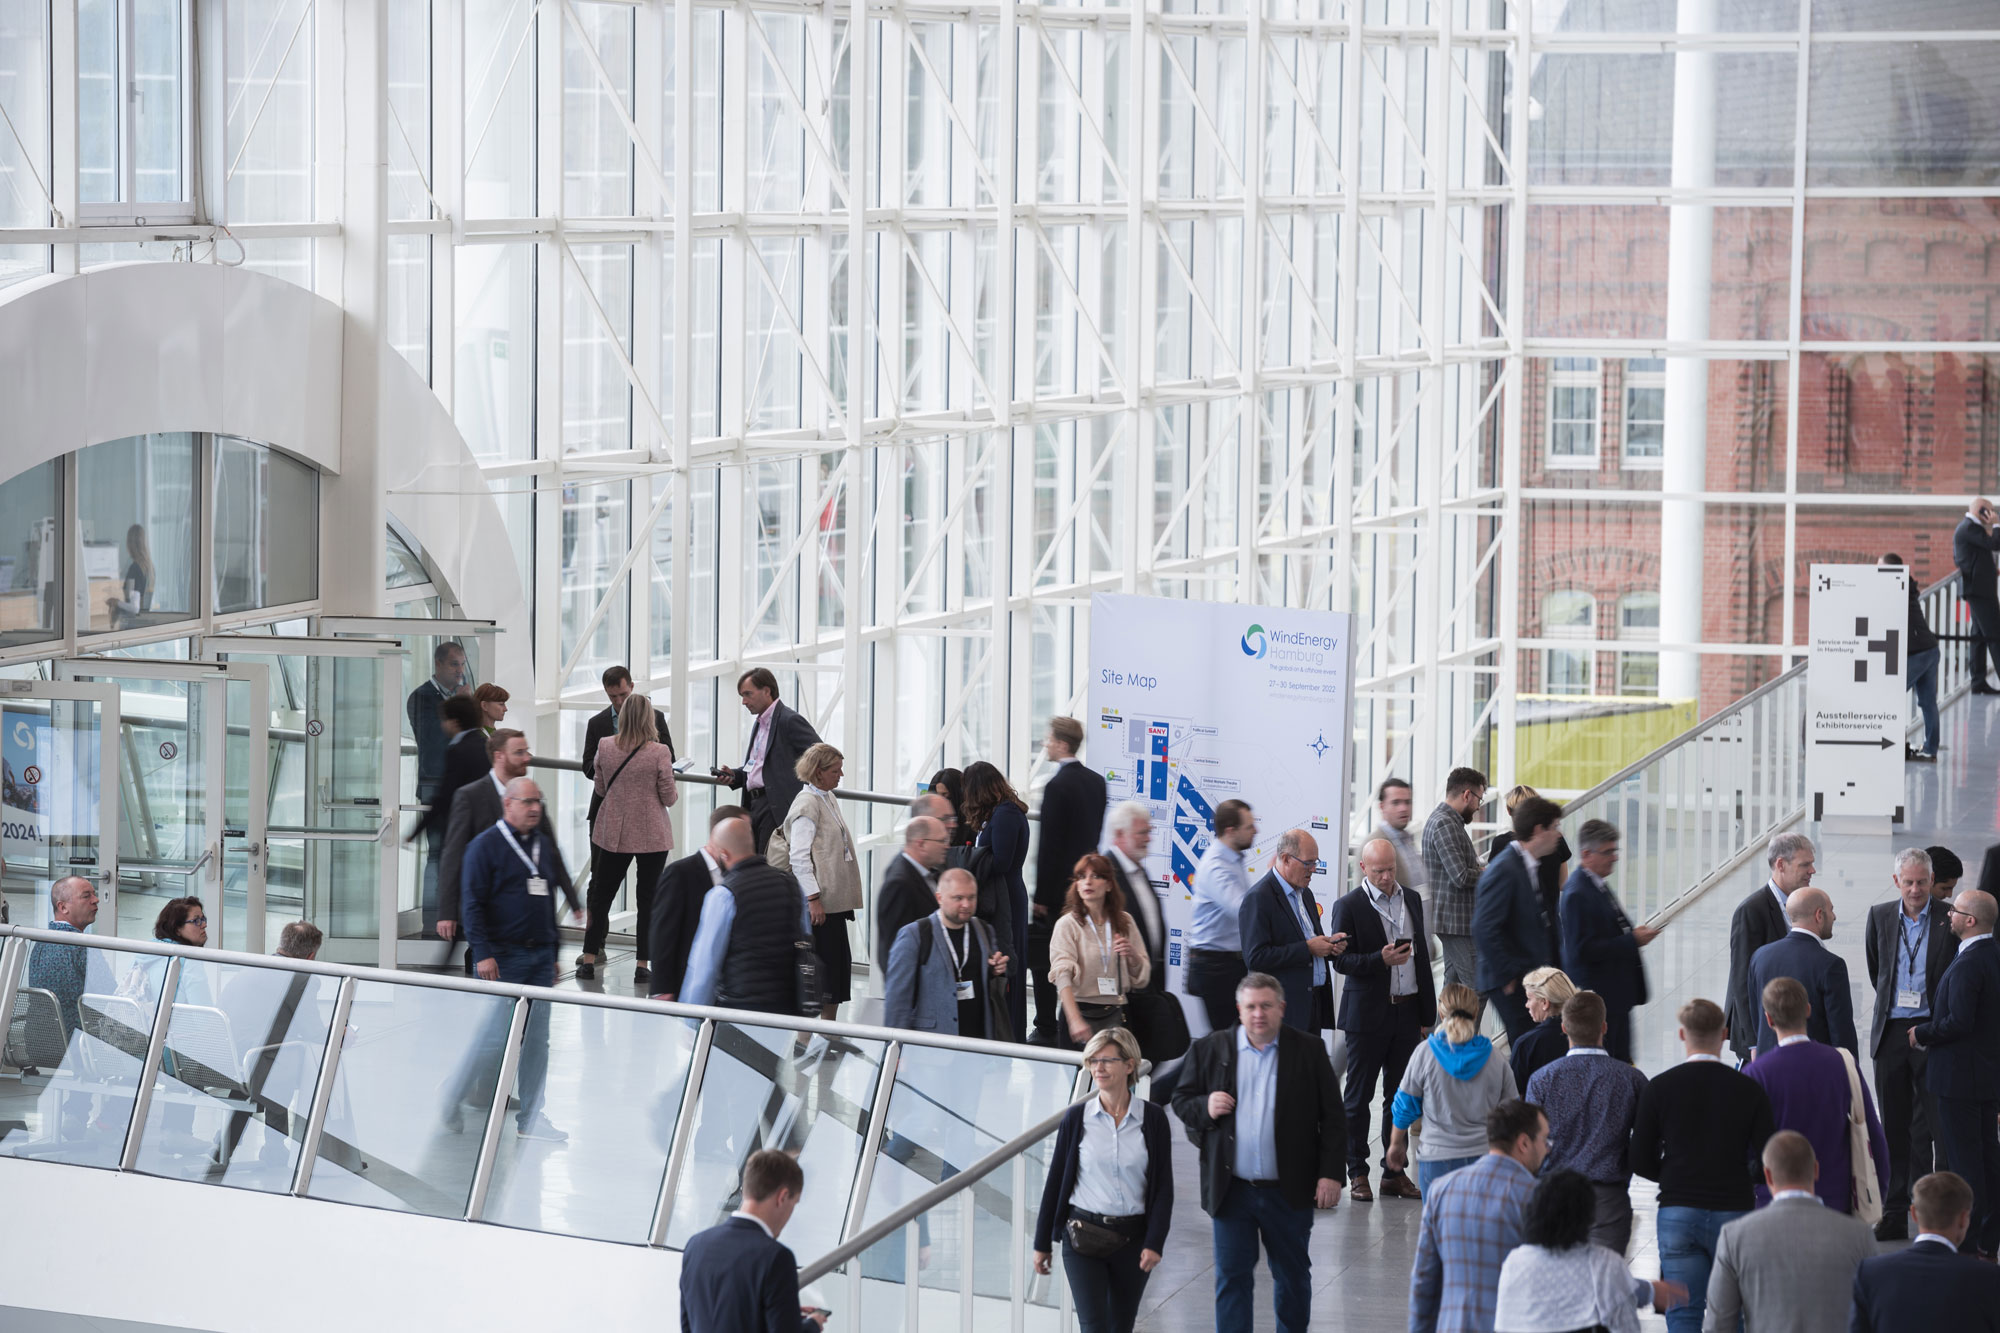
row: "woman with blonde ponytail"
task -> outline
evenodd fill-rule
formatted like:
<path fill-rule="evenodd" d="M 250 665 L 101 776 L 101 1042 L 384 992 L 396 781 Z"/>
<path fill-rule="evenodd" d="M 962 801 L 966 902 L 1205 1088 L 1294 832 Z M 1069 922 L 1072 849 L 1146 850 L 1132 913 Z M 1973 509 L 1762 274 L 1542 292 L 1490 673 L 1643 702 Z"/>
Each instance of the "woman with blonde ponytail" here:
<path fill-rule="evenodd" d="M 1387 1158 L 1389 1169 L 1402 1171 L 1408 1167 L 1410 1127 L 1421 1120 L 1416 1149 L 1418 1187 L 1427 1196 L 1433 1181 L 1478 1159 L 1487 1149 L 1485 1124 L 1486 1114 L 1501 1102 L 1519 1096 L 1514 1078 L 1505 1060 L 1495 1058 L 1491 1041 L 1478 1033 L 1481 1003 L 1475 992 L 1461 984 L 1451 984 L 1439 992 L 1437 1026 L 1411 1058 L 1392 1104 L 1392 1132 Z"/>

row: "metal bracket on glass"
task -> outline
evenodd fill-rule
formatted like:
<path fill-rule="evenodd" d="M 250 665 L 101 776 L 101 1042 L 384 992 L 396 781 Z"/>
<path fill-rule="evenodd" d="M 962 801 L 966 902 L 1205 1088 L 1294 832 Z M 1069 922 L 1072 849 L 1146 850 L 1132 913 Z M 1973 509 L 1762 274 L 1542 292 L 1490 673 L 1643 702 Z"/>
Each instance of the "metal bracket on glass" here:
<path fill-rule="evenodd" d="M 850 1238 L 859 1227 L 865 1214 L 866 1201 L 871 1188 L 875 1162 L 885 1132 L 887 1115 L 902 1048 L 902 1042 L 892 1042 L 886 1049 L 876 1088 L 871 1117 L 867 1126 L 861 1151 L 858 1176 L 841 1232 L 842 1239 Z"/>
<path fill-rule="evenodd" d="M 703 1019 L 689 1063 L 686 1083 L 674 1130 L 656 1209 L 649 1243 L 654 1247 L 665 1247 L 678 1181 L 692 1136 L 692 1122 L 706 1065 L 713 1041 L 715 1022 L 711 1019 Z"/>
<path fill-rule="evenodd" d="M 164 1049 L 183 960 L 172 956 L 167 963 L 162 980 L 147 1050 L 134 1098 L 120 1162 L 120 1170 L 130 1172 L 135 1168 L 151 1100 L 163 1061 Z"/>
<path fill-rule="evenodd" d="M 496 1081 L 493 1102 L 484 1130 L 464 1216 L 467 1221 L 476 1222 L 482 1219 L 499 1141 L 508 1111 L 508 1100 L 518 1071 L 521 1045 L 532 1001 L 518 997 L 515 1003 Z"/>
<path fill-rule="evenodd" d="M 323 1132 L 352 1006 L 356 982 L 352 976 L 342 979 L 333 1007 L 326 1046 L 301 1146 L 291 1191 L 294 1196 L 302 1197 L 306 1194 Z"/>

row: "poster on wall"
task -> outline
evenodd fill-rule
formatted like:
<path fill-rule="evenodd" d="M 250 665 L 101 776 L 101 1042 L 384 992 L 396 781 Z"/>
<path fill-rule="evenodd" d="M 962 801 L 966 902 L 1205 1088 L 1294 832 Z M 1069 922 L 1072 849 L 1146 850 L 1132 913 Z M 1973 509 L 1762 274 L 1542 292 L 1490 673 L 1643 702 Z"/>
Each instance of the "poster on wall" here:
<path fill-rule="evenodd" d="M 1240 799 L 1251 805 L 1260 831 L 1246 862 L 1253 883 L 1268 869 L 1279 835 L 1292 827 L 1309 829 L 1321 846 L 1313 888 L 1325 913 L 1343 891 L 1352 727 L 1352 618 L 1346 614 L 1112 594 L 1092 598 L 1086 760 L 1105 774 L 1111 803 L 1136 799 L 1152 809 L 1154 834 L 1147 868 L 1162 899 L 1168 934 L 1169 987 L 1182 997 L 1193 1031 L 1207 1026 L 1199 1004 L 1185 997 L 1182 975 L 1194 872 L 1209 842 L 1213 810 L 1223 800 Z"/>
<path fill-rule="evenodd" d="M 0 853 L 18 873 L 30 873 L 32 868 L 47 868 L 49 822 L 55 785 L 51 780 L 55 767 L 51 730 L 47 716 L 9 711 L 0 714 Z"/>
<path fill-rule="evenodd" d="M 1908 609 L 1908 570 L 1902 567 L 1815 564 L 1810 567 L 1810 665 L 1807 673 L 1806 776 L 1812 820 L 1853 817 L 1903 820 L 1907 704 L 1905 699 Z"/>

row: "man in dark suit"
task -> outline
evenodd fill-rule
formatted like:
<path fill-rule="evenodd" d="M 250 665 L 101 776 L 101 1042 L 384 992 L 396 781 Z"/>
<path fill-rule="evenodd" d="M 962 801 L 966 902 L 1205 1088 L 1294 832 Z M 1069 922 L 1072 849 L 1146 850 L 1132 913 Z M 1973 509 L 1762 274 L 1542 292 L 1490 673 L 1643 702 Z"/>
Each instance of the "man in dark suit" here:
<path fill-rule="evenodd" d="M 1595 991 L 1605 1002 L 1607 1028 L 1603 1046 L 1614 1059 L 1632 1062 L 1630 1010 L 1647 1002 L 1649 990 L 1640 950 L 1658 936 L 1659 928 L 1632 925 L 1605 882 L 1619 861 L 1620 831 L 1607 821 L 1591 819 L 1580 827 L 1578 843 L 1579 868 L 1571 875 L 1559 902 L 1563 969 L 1577 989 Z"/>
<path fill-rule="evenodd" d="M 1767 846 L 1768 882 L 1741 900 L 1731 919 L 1729 980 L 1726 1016 L 1732 1048 L 1741 1064 L 1756 1046 L 1762 1013 L 1761 990 L 1751 991 L 1750 963 L 1757 950 L 1785 935 L 1789 927 L 1783 911 L 1789 893 L 1809 884 L 1816 868 L 1813 844 L 1804 834 L 1789 832 L 1773 835 Z"/>
<path fill-rule="evenodd" d="M 1239 1025 L 1203 1036 L 1191 1047 L 1172 1105 L 1200 1150 L 1201 1205 L 1212 1219 L 1217 1329 L 1251 1328 L 1255 1269 L 1260 1237 L 1271 1267 L 1277 1327 L 1284 1333 L 1304 1333 L 1310 1316 L 1311 1268 L 1308 1246 L 1314 1208 L 1333 1208 L 1339 1200 L 1347 1137 L 1338 1081 L 1318 1036 L 1295 1030 L 1285 1019 L 1285 994 L 1277 979 L 1253 970 L 1238 986 Z"/>
<path fill-rule="evenodd" d="M 1036 872 L 1028 938 L 1028 956 L 1036 1014 L 1030 1040 L 1051 1045 L 1056 1039 L 1057 992 L 1048 982 L 1049 942 L 1055 921 L 1060 917 L 1074 866 L 1081 857 L 1098 851 L 1108 799 L 1108 787 L 1102 775 L 1082 764 L 1077 758 L 1084 736 L 1082 725 L 1074 717 L 1052 716 L 1044 748 L 1046 757 L 1058 767 L 1041 792 Z"/>
<path fill-rule="evenodd" d="M 662 873 L 656 893 L 649 940 L 653 997 L 670 1001 L 678 998 L 683 986 L 691 947 L 698 929 L 701 910 L 710 890 L 721 885 L 727 870 L 716 842 L 716 828 L 729 819 L 747 819 L 747 813 L 739 806 L 718 805 L 708 820 L 708 841 L 693 854 L 670 863 Z"/>
<path fill-rule="evenodd" d="M 1540 859 L 1553 854 L 1561 839 L 1561 807 L 1541 796 L 1522 797 L 1513 810 L 1515 841 L 1488 864 L 1476 887 L 1472 922 L 1478 992 L 1499 1013 L 1511 1042 L 1535 1026 L 1528 1012 L 1523 981 L 1528 973 L 1553 961 L 1547 956 L 1552 933 L 1538 885 Z"/>
<path fill-rule="evenodd" d="M 524 734 L 516 729 L 502 728 L 484 740 L 490 763 L 490 772 L 461 786 L 455 791 L 441 843 L 438 865 L 439 898 L 437 932 L 447 942 L 459 938 L 461 919 L 461 869 L 465 852 L 472 840 L 501 820 L 504 812 L 504 790 L 507 783 L 526 774 L 532 757 Z M 472 975 L 473 964 L 469 949 L 464 961 L 466 975 Z"/>
<path fill-rule="evenodd" d="M 1950 913 L 1953 932 L 1961 944 L 1937 987 L 1930 1021 L 1913 1027 L 1907 1039 L 1928 1053 L 1926 1080 L 1937 1110 L 1936 1138 L 1950 1169 L 1966 1180 L 1973 1193 L 1971 1247 L 1989 1259 L 2000 1245 L 2000 1141 L 1996 1141 L 1996 1117 L 2000 1117 L 2000 950 L 1992 939 L 1997 906 L 1993 896 L 1975 889 L 1958 894 Z"/>
<path fill-rule="evenodd" d="M 1915 1329 L 2000 1333 L 2000 1269 L 1959 1251 L 1972 1222 L 1972 1189 L 1962 1178 L 1942 1170 L 1916 1182 L 1910 1214 L 1918 1229 L 1918 1239 L 1907 1248 L 1862 1260 L 1853 1283 L 1849 1333 L 1901 1333 Z"/>
<path fill-rule="evenodd" d="M 1789 895 L 1785 913 L 1790 927 L 1786 935 L 1759 950 L 1751 961 L 1751 984 L 1760 996 L 1770 982 L 1780 977 L 1792 977 L 1804 987 L 1811 1008 L 1806 1033 L 1814 1041 L 1842 1047 L 1858 1059 L 1859 1047 L 1853 1016 L 1850 983 L 1845 961 L 1822 942 L 1831 938 L 1836 913 L 1826 892 L 1808 886 Z M 1763 1055 L 1775 1048 L 1779 1039 L 1766 1018 L 1760 1021 L 1756 1053 Z"/>
<path fill-rule="evenodd" d="M 904 926 L 922 920 L 937 910 L 936 885 L 948 851 L 948 836 L 942 823 L 933 817 L 919 815 L 907 822 L 902 853 L 893 858 L 884 872 L 876 897 L 874 913 L 877 934 L 875 960 L 886 971 L 891 945 Z"/>
<path fill-rule="evenodd" d="M 772 832 L 786 815 L 803 785 L 795 772 L 796 761 L 811 746 L 822 739 L 804 717 L 779 701 L 777 680 L 770 670 L 761 667 L 742 673 L 736 688 L 744 707 L 754 718 L 742 768 L 719 767 L 715 774 L 729 787 L 745 791 L 745 806 L 750 812 L 756 854 L 763 855 Z"/>
<path fill-rule="evenodd" d="M 1970 660 L 1971 693 L 1978 694 L 2000 693 L 1986 681 L 1986 664 L 1990 654 L 2000 666 L 2000 576 L 1996 575 L 1994 553 L 2000 550 L 2000 533 L 1995 532 L 1996 519 L 2000 519 L 2000 512 L 1991 501 L 1978 497 L 1958 523 L 1953 535 L 1953 559 L 1961 577 L 1961 593 L 1972 615 L 1974 631 Z"/>
<path fill-rule="evenodd" d="M 1333 957 L 1334 969 L 1347 978 L 1341 990 L 1337 1027 L 1347 1035 L 1343 1110 L 1347 1126 L 1347 1166 L 1351 1196 L 1360 1203 L 1374 1200 L 1369 1180 L 1370 1106 L 1378 1078 L 1381 1085 L 1383 1131 L 1388 1138 L 1391 1105 L 1411 1055 L 1430 1028 L 1436 1004 L 1422 901 L 1416 890 L 1399 885 L 1397 847 L 1385 838 L 1373 838 L 1362 847 L 1359 862 L 1364 884 L 1335 901 L 1330 913 L 1331 929 L 1350 946 Z M 1421 1194 L 1405 1172 L 1390 1168 L 1384 1159 L 1383 1194 L 1415 1200 Z"/>
<path fill-rule="evenodd" d="M 803 1172 L 794 1158 L 776 1149 L 763 1149 L 751 1154 L 744 1166 L 741 1188 L 741 1206 L 725 1221 L 692 1237 L 684 1250 L 679 1284 L 681 1330 L 691 1333 L 819 1333 L 826 1323 L 826 1311 L 801 1308 L 796 1257 L 778 1238 L 790 1220 L 803 1192 Z"/>
<path fill-rule="evenodd" d="M 1883 1216 L 1875 1231 L 1879 1240 L 1907 1239 L 1906 1218 L 1912 1181 L 1930 1173 L 1934 1166 L 1933 1111 L 1925 1084 L 1926 1054 L 1909 1045 L 1907 1031 L 1929 1018 L 1937 985 L 1957 949 L 1944 905 L 1932 896 L 1932 860 L 1925 850 L 1910 847 L 1897 854 L 1892 880 L 1898 897 L 1869 907 L 1866 922 L 1866 960 L 1874 997 L 1870 1042 L 1878 1105 L 1888 1141 L 1891 1174 L 1883 1184 Z"/>
<path fill-rule="evenodd" d="M 581 761 L 584 778 L 594 781 L 596 756 L 600 741 L 613 735 L 617 731 L 619 709 L 634 690 L 634 682 L 628 668 L 622 664 L 605 668 L 600 681 L 610 705 L 589 719 L 584 737 Z M 676 753 L 664 712 L 656 708 L 655 717 L 658 740 Z M 593 794 L 587 813 L 587 821 L 593 822 L 602 799 Z"/>
<path fill-rule="evenodd" d="M 1275 977 L 1284 994 L 1283 1022 L 1292 1027 L 1315 1034 L 1334 1023 L 1330 960 L 1345 950 L 1346 939 L 1329 935 L 1322 929 L 1319 907 L 1310 885 L 1318 870 L 1318 843 L 1306 829 L 1291 829 L 1280 836 L 1271 866 L 1245 896 L 1238 915 L 1243 954 L 1248 971 Z"/>

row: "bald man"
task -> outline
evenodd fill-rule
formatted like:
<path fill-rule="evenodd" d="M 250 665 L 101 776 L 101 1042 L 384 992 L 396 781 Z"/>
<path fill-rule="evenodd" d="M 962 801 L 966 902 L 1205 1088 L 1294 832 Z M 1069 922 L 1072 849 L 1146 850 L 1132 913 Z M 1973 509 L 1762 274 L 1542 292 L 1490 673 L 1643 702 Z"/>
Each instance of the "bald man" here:
<path fill-rule="evenodd" d="M 84 993 L 111 993 L 115 988 L 104 954 L 98 950 L 51 944 L 37 944 L 30 954 L 25 985 L 54 993 L 66 1034 L 80 1027 L 79 998 Z M 56 880 L 50 891 L 51 919 L 47 928 L 52 931 L 82 933 L 95 922 L 101 905 L 93 882 L 80 876 L 69 876 Z"/>
<path fill-rule="evenodd" d="M 732 819 L 716 825 L 712 841 L 725 872 L 722 882 L 705 897 L 680 999 L 685 1003 L 795 1015 L 818 1006 L 799 993 L 797 945 L 812 939 L 812 922 L 806 901 L 796 879 L 755 852 L 753 825 L 749 819 Z"/>
<path fill-rule="evenodd" d="M 1333 968 L 1344 976 L 1336 1025 L 1346 1034 L 1346 1070 L 1343 1093 L 1347 1130 L 1347 1167 L 1353 1199 L 1372 1203 L 1374 1196 L 1369 1180 L 1370 1106 L 1379 1079 L 1383 1104 L 1381 1126 L 1386 1141 L 1390 1128 L 1390 1106 L 1412 1054 L 1429 1029 L 1436 1006 L 1430 956 L 1426 941 L 1424 905 L 1417 891 L 1398 883 L 1397 847 L 1385 838 L 1372 838 L 1362 847 L 1359 862 L 1363 883 L 1333 903 L 1328 929 L 1347 938 L 1351 947 L 1333 957 Z M 1383 1194 L 1412 1199 L 1420 1197 L 1415 1182 L 1387 1165 L 1385 1144 Z"/>
<path fill-rule="evenodd" d="M 1961 1249 L 1990 1259 L 2000 1247 L 2000 1144 L 1995 1135 L 1996 1118 L 2000 1118 L 2000 952 L 1993 939 L 1997 903 L 1992 895 L 1978 890 L 1963 890 L 1955 898 L 1949 918 L 1959 949 L 1938 983 L 1930 1020 L 1911 1029 L 1909 1041 L 1927 1052 L 1926 1083 L 1937 1104 L 1937 1140 L 1951 1170 L 1970 1183 L 1973 1193 L 1971 1228 Z"/>
<path fill-rule="evenodd" d="M 1848 970 L 1844 961 L 1823 943 L 1832 936 L 1836 911 L 1824 890 L 1808 886 L 1791 891 L 1784 909 L 1789 928 L 1786 935 L 1756 951 L 1751 960 L 1751 993 L 1761 996 L 1769 982 L 1782 976 L 1796 979 L 1804 987 L 1811 1007 L 1807 1033 L 1811 1040 L 1842 1047 L 1859 1059 L 1859 1049 Z M 1775 1048 L 1779 1039 L 1768 1022 L 1759 1017 L 1757 1052 L 1761 1056 Z"/>

